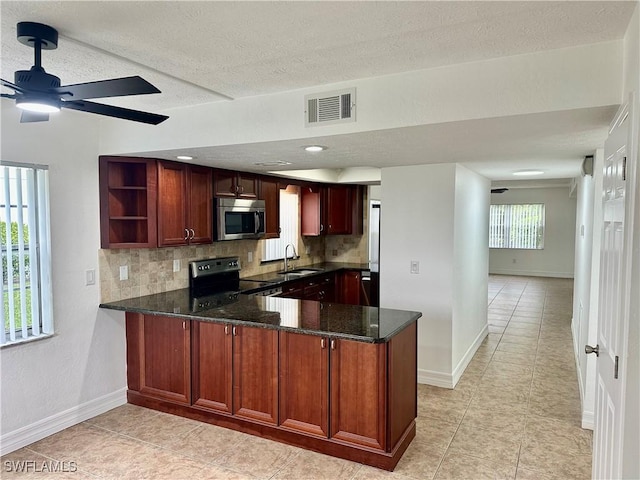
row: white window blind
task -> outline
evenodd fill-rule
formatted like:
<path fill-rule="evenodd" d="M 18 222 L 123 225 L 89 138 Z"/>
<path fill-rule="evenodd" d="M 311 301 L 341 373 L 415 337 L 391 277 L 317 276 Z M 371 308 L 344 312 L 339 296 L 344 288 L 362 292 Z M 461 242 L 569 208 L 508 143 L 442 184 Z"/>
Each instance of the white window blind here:
<path fill-rule="evenodd" d="M 281 228 L 280 237 L 275 239 L 268 239 L 263 242 L 263 255 L 262 260 L 265 261 L 284 259 L 284 251 L 287 244 L 293 244 L 297 253 L 298 249 L 299 227 L 299 196 L 297 192 L 291 192 L 284 190 L 280 190 L 280 226 Z M 291 258 L 293 253 L 290 248 L 287 255 Z"/>
<path fill-rule="evenodd" d="M 0 311 L 3 327 L 0 334 L 0 345 L 5 345 L 53 334 L 51 295 L 50 241 L 49 217 L 48 174 L 46 167 L 11 164 L 4 162 L 0 169 L 0 245 L 2 260 L 2 287 L 0 291 L 0 302 L 3 307 Z"/>
<path fill-rule="evenodd" d="M 544 242 L 545 209 L 543 204 L 508 204 L 504 205 L 490 205 L 489 248 L 524 249 L 543 249 Z"/>

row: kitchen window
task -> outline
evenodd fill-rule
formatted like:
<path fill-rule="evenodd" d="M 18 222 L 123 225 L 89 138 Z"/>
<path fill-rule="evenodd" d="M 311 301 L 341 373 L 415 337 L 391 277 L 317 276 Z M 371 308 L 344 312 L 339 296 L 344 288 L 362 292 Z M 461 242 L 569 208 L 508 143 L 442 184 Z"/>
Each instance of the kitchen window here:
<path fill-rule="evenodd" d="M 507 249 L 544 249 L 545 208 L 544 204 L 507 204 L 503 205 L 490 205 L 489 247 Z"/>
<path fill-rule="evenodd" d="M 0 170 L 0 246 L 2 261 L 2 288 L 0 289 L 1 319 L 4 326 L 0 334 L 0 346 L 10 345 L 48 336 L 53 333 L 50 246 L 48 172 L 47 167 L 30 165 L 8 163 L 3 161 Z"/>
<path fill-rule="evenodd" d="M 268 239 L 263 242 L 263 254 L 262 261 L 284 260 L 285 245 L 292 244 L 297 252 L 298 250 L 298 239 L 300 235 L 299 218 L 299 195 L 297 189 L 289 187 L 287 190 L 280 190 L 280 227 L 281 229 L 279 238 Z M 294 254 L 289 248 L 288 255 L 291 259 Z"/>

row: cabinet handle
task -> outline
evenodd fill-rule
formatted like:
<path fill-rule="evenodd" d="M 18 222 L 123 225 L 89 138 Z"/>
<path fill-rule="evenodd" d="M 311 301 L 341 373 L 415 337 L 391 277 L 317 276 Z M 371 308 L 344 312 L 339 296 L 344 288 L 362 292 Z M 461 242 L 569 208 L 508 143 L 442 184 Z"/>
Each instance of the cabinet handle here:
<path fill-rule="evenodd" d="M 239 186 L 240 192 L 240 194 L 243 194 L 244 192 L 244 186 L 242 185 Z"/>
<path fill-rule="evenodd" d="M 324 225 L 322 224 L 320 224 L 320 231 L 321 233 L 324 229 Z"/>
<path fill-rule="evenodd" d="M 189 232 L 187 228 L 183 229 L 185 230 L 185 235 L 184 239 L 185 241 L 189 239 Z"/>
<path fill-rule="evenodd" d="M 225 325 L 225 330 L 224 328 L 225 334 L 226 335 L 230 334 L 229 333 L 229 326 L 227 325 Z"/>
<path fill-rule="evenodd" d="M 233 336 L 237 336 L 237 330 L 235 326 L 232 327 L 232 332 Z"/>
<path fill-rule="evenodd" d="M 321 341 L 321 349 L 325 349 L 326 347 L 326 342 L 324 338 L 322 338 Z"/>
<path fill-rule="evenodd" d="M 182 324 L 183 330 L 186 330 L 186 321 L 183 321 Z"/>
<path fill-rule="evenodd" d="M 335 340 L 331 340 L 330 344 L 331 348 L 331 350 L 335 350 L 336 348 L 336 342 Z"/>
<path fill-rule="evenodd" d="M 190 239 L 194 239 L 195 237 L 195 233 L 194 229 L 189 229 L 191 233 Z"/>

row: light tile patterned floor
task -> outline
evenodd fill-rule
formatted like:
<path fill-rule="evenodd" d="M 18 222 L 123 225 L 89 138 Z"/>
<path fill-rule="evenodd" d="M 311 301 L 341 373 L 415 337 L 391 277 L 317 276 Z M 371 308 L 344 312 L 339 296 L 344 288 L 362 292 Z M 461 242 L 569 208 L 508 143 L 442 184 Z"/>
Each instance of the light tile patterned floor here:
<path fill-rule="evenodd" d="M 77 472 L 21 474 L 25 478 L 83 479 L 88 478 L 127 479 L 354 479 L 514 479 L 590 479 L 592 439 L 591 432 L 580 428 L 579 396 L 570 330 L 573 282 L 569 280 L 522 277 L 491 276 L 489 290 L 489 316 L 490 332 L 453 391 L 420 384 L 418 389 L 419 411 L 416 437 L 393 473 L 143 408 L 126 405 L 42 440 L 2 458 L 2 477 L 10 478 L 6 461 L 31 460 L 39 465 L 48 460 L 74 462 Z"/>

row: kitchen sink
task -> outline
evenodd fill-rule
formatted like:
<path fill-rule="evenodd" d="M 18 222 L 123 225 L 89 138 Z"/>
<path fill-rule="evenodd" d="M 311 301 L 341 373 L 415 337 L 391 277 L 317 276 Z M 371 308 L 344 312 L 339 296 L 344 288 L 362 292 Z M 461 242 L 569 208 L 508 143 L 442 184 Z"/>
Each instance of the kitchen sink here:
<path fill-rule="evenodd" d="M 323 271 L 321 269 L 305 268 L 299 268 L 294 270 L 278 272 L 280 273 L 278 274 L 285 275 L 289 275 L 300 276 L 312 274 Z"/>

